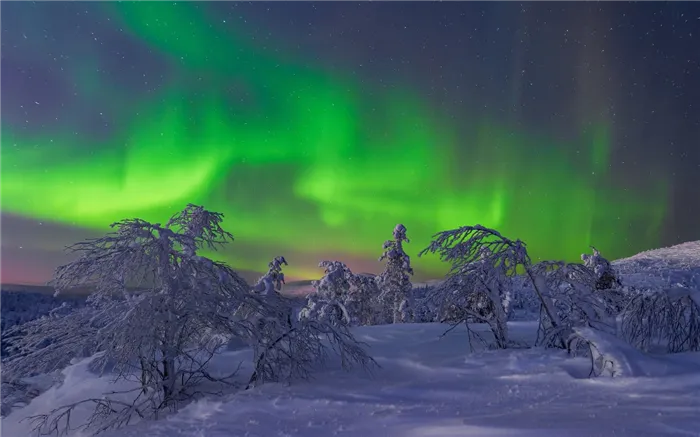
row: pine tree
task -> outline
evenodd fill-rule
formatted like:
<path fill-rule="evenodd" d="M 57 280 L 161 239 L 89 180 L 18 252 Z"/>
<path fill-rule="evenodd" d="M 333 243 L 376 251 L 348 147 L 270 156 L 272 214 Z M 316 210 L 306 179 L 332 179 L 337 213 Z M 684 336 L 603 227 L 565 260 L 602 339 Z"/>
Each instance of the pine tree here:
<path fill-rule="evenodd" d="M 410 277 L 413 273 L 409 257 L 403 249 L 403 242 L 409 243 L 406 233 L 406 227 L 401 224 L 397 224 L 393 232 L 393 239 L 385 242 L 383 246 L 384 251 L 379 261 L 387 260 L 384 271 L 377 278 L 377 282 L 381 294 L 380 299 L 388 313 L 386 318 L 395 323 L 412 322 L 411 300 L 412 288 Z"/>

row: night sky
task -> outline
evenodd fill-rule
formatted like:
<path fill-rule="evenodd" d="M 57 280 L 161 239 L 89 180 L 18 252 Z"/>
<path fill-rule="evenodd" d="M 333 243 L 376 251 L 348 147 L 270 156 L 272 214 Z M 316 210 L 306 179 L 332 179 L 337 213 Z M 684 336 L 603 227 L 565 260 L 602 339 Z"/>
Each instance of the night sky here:
<path fill-rule="evenodd" d="M 318 278 L 322 259 L 345 260 L 354 271 L 378 271 L 382 244 L 399 221 L 408 227 L 407 253 L 414 256 L 438 230 L 480 223 L 527 242 L 533 258 L 576 260 L 592 243 L 611 259 L 700 237 L 700 3 L 467 2 L 301 3 L 168 3 L 2 2 L 2 282 L 40 283 L 48 279 L 53 269 L 70 258 L 61 253 L 64 245 L 104 233 L 111 221 L 133 217 L 161 223 L 190 202 L 226 214 L 225 226 L 237 239 L 221 256 L 242 271 L 262 271 L 273 256 L 284 255 L 290 263 L 288 274 L 297 278 Z M 413 259 L 418 278 L 438 277 L 446 270 L 435 259 Z"/>

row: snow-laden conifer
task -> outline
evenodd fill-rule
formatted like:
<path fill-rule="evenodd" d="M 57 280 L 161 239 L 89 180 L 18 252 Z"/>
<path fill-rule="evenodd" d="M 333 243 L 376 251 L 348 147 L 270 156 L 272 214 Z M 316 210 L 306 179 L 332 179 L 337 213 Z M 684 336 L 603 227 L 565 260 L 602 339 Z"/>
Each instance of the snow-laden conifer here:
<path fill-rule="evenodd" d="M 288 265 L 286 259 L 282 256 L 276 256 L 268 265 L 268 271 L 258 281 L 254 287 L 254 292 L 264 295 L 268 295 L 276 292 L 280 292 L 285 282 L 285 278 L 282 269 L 282 265 Z"/>
<path fill-rule="evenodd" d="M 379 288 L 382 305 L 387 312 L 385 318 L 392 323 L 412 322 L 411 298 L 412 294 L 411 274 L 413 275 L 410 258 L 403 249 L 403 244 L 408 242 L 406 226 L 398 223 L 393 231 L 393 239 L 385 242 L 383 246 L 383 254 L 378 260 L 382 261 L 387 260 L 384 270 L 377 278 L 377 283 Z"/>
<path fill-rule="evenodd" d="M 321 279 L 311 282 L 314 290 L 308 297 L 307 306 L 302 309 L 300 313 L 300 319 L 314 320 L 335 325 L 349 325 L 351 322 L 349 313 L 344 303 L 349 293 L 353 276 L 351 270 L 343 263 L 339 261 L 323 261 L 319 265 L 324 271 L 324 275 Z"/>

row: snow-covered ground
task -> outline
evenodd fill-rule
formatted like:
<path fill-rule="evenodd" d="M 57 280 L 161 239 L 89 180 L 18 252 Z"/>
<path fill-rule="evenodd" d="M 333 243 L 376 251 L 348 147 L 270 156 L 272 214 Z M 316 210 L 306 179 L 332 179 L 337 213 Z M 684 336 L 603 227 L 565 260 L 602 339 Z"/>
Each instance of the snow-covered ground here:
<path fill-rule="evenodd" d="M 240 437 L 300 436 L 305 437 L 352 436 L 368 437 L 467 436 L 587 437 L 600 436 L 700 436 L 700 354 L 679 354 L 652 358 L 638 354 L 636 366 L 655 372 L 650 376 L 588 379 L 588 362 L 584 359 L 572 359 L 559 351 L 532 349 L 470 352 L 465 329 L 456 329 L 441 338 L 446 326 L 437 324 L 408 324 L 355 328 L 356 336 L 368 343 L 371 353 L 382 367 L 369 375 L 360 372 L 346 373 L 335 367 L 319 372 L 314 380 L 286 386 L 273 384 L 246 391 L 196 402 L 170 417 L 154 422 L 142 422 L 105 435 L 112 437 Z M 51 407 L 118 389 L 87 371 L 84 363 L 68 367 L 63 385 L 43 393 L 28 406 L 9 415 L 2 423 L 2 436 L 22 437 L 31 435 L 28 422 L 18 422 L 25 416 L 45 411 Z M 535 323 L 517 322 L 510 325 L 516 340 L 531 342 L 535 333 Z M 217 359 L 216 367 L 231 367 L 250 357 L 247 350 L 230 351 Z"/>
<path fill-rule="evenodd" d="M 238 390 L 200 400 L 161 420 L 138 423 L 104 434 L 108 437 L 257 437 L 293 436 L 308 437 L 351 436 L 367 437 L 460 436 L 589 437 L 700 436 L 700 353 L 648 356 L 613 339 L 598 339 L 603 353 L 611 352 L 619 361 L 620 377 L 588 379 L 590 364 L 586 358 L 570 358 L 562 351 L 537 349 L 515 349 L 503 351 L 470 350 L 465 328 L 460 327 L 441 337 L 447 326 L 436 324 L 407 324 L 354 328 L 354 334 L 368 345 L 368 350 L 381 366 L 370 375 L 357 370 L 347 374 L 335 366 L 318 371 L 312 381 L 299 381 L 290 386 L 271 384 L 246 391 Z M 22 419 L 76 401 L 130 388 L 126 383 L 112 384 L 107 377 L 99 377 L 87 371 L 87 360 L 64 369 L 63 383 L 39 395 L 27 406 L 2 419 L 1 436 L 31 437 L 31 425 Z M 626 285 L 668 285 L 668 274 L 687 278 L 700 273 L 700 242 L 693 242 L 646 252 L 613 263 Z M 228 373 L 242 362 L 241 383 L 250 375 L 250 350 L 233 348 L 213 361 L 213 372 Z M 537 322 L 512 322 L 508 324 L 514 341 L 533 344 Z M 75 425 L 85 419 L 89 409 L 77 409 L 72 420 Z"/>

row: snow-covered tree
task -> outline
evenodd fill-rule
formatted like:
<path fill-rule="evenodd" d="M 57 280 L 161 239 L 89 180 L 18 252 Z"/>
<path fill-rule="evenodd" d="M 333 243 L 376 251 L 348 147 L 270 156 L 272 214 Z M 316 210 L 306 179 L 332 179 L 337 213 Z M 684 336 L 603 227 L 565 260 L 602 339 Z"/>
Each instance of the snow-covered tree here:
<path fill-rule="evenodd" d="M 332 351 L 340 357 L 343 369 L 358 365 L 365 369 L 378 364 L 363 350 L 363 344 L 355 340 L 348 329 L 351 322 L 350 316 L 344 304 L 354 276 L 348 267 L 337 261 L 324 261 L 318 265 L 324 269 L 324 276 L 319 280 L 312 283 L 314 290 L 307 298 L 307 305 L 300 311 L 298 320 L 286 329 L 273 330 L 275 323 L 266 324 L 267 340 L 256 349 L 255 357 L 255 370 L 250 380 L 249 387 L 268 381 L 292 380 L 309 377 L 315 362 L 323 362 Z"/>
<path fill-rule="evenodd" d="M 75 288 L 92 289 L 86 306 L 73 311 L 61 308 L 40 319 L 15 327 L 8 334 L 8 348 L 14 353 L 3 361 L 3 384 L 9 384 L 28 374 L 45 373 L 67 365 L 73 358 L 90 356 L 92 369 L 109 371 L 116 380 L 123 379 L 138 383 L 129 401 L 127 393 L 110 394 L 58 407 L 48 413 L 33 417 L 39 434 L 69 432 L 71 412 L 80 404 L 94 404 L 95 410 L 87 422 L 76 426 L 96 433 L 128 424 L 132 417 L 156 418 L 161 410 L 174 408 L 199 393 L 198 384 L 203 380 L 225 382 L 229 377 L 217 378 L 208 373 L 207 363 L 234 337 L 252 345 L 256 352 L 250 385 L 305 376 L 332 351 L 340 355 L 345 366 L 356 364 L 366 367 L 375 364 L 346 328 L 315 321 L 292 326 L 285 320 L 274 321 L 284 314 L 278 302 L 256 292 L 227 265 L 198 255 L 200 248 L 214 249 L 234 238 L 220 227 L 223 215 L 189 204 L 185 210 L 171 218 L 165 226 L 138 219 L 123 220 L 112 225 L 116 231 L 100 238 L 76 244 L 71 249 L 80 255 L 75 261 L 57 269 L 52 284 L 58 293 Z M 272 262 L 269 284 L 280 284 L 282 258 Z M 261 329 L 260 320 L 266 321 Z"/>
<path fill-rule="evenodd" d="M 550 261 L 545 261 L 537 264 L 530 269 L 533 274 L 542 280 L 542 293 L 553 303 L 560 326 L 555 328 L 546 313 L 542 312 L 540 319 L 540 328 L 538 334 L 538 343 L 550 346 L 561 346 L 560 339 L 567 338 L 574 332 L 574 328 L 585 328 L 589 327 L 614 334 L 616 330 L 614 318 L 615 314 L 601 293 L 596 292 L 597 275 L 590 267 L 580 264 Z"/>
<path fill-rule="evenodd" d="M 406 227 L 401 224 L 397 224 L 393 231 L 393 239 L 385 242 L 383 246 L 383 254 L 378 260 L 382 261 L 386 260 L 385 270 L 376 278 L 380 291 L 380 299 L 386 309 L 390 310 L 389 319 L 392 323 L 412 322 L 411 296 L 412 286 L 410 278 L 413 273 L 409 256 L 404 252 L 403 243 L 409 243 L 406 233 Z"/>
<path fill-rule="evenodd" d="M 481 247 L 479 257 L 471 262 L 462 266 L 433 291 L 432 300 L 443 304 L 445 318 L 441 320 L 455 324 L 464 323 L 486 323 L 494 336 L 496 348 L 507 348 L 509 344 L 508 329 L 507 323 L 510 300 L 511 278 L 506 263 L 495 262 L 489 247 Z"/>
<path fill-rule="evenodd" d="M 582 254 L 581 258 L 584 263 L 584 266 L 591 270 L 596 275 L 596 289 L 601 290 L 606 290 L 618 287 L 621 285 L 616 273 L 611 264 L 607 259 L 602 256 L 600 252 L 595 247 L 591 246 L 593 253 L 592 255 Z"/>
<path fill-rule="evenodd" d="M 663 289 L 646 290 L 639 292 L 631 301 L 621 314 L 621 334 L 629 343 L 638 348 L 647 351 L 651 351 L 655 348 L 662 348 L 671 353 L 693 351 L 700 351 L 700 275 L 689 275 L 686 271 L 680 272 L 670 272 L 666 278 L 667 284 Z"/>
<path fill-rule="evenodd" d="M 311 282 L 314 290 L 308 297 L 307 306 L 302 309 L 299 315 L 300 319 L 304 319 L 315 320 L 336 325 L 347 325 L 351 323 L 350 316 L 344 303 L 349 293 L 353 276 L 351 270 L 343 263 L 339 261 L 323 261 L 319 265 L 324 271 L 324 275 L 320 280 Z"/>
<path fill-rule="evenodd" d="M 258 281 L 254 287 L 254 292 L 264 295 L 272 294 L 276 292 L 280 292 L 285 282 L 284 274 L 282 271 L 282 265 L 289 265 L 283 256 L 276 256 L 268 265 L 268 270 Z"/>
<path fill-rule="evenodd" d="M 15 376 L 37 372 L 46 372 L 67 364 L 70 359 L 98 352 L 93 361 L 93 368 L 104 370 L 107 365 L 116 378 L 138 381 L 140 392 L 131 403 L 106 397 L 81 401 L 95 404 L 95 416 L 85 424 L 96 432 L 127 423 L 132 415 L 155 418 L 160 410 L 176 408 L 180 402 L 191 398 L 199 381 L 213 378 L 204 366 L 224 343 L 223 336 L 255 337 L 255 330 L 248 321 L 230 317 L 238 306 L 246 304 L 264 308 L 267 304 L 249 292 L 249 285 L 227 265 L 198 255 L 200 248 L 214 249 L 234 238 L 220 227 L 223 215 L 189 204 L 182 212 L 175 215 L 164 226 L 137 219 L 124 220 L 111 225 L 117 230 L 103 237 L 79 243 L 70 248 L 79 255 L 76 260 L 57 269 L 52 284 L 58 293 L 78 287 L 93 289 L 85 308 L 63 314 L 55 313 L 15 328 L 21 335 L 9 339 L 10 347 L 17 353 L 3 363 L 3 371 Z M 70 426 L 67 420 L 76 404 L 56 408 L 50 413 L 37 418 L 40 432 L 52 432 Z"/>
<path fill-rule="evenodd" d="M 428 323 L 440 320 L 439 314 L 439 305 L 431 298 L 433 291 L 433 287 L 424 284 L 423 286 L 413 287 L 412 291 L 413 313 L 413 323 Z"/>
<path fill-rule="evenodd" d="M 345 299 L 344 304 L 347 309 L 351 319 L 351 323 L 355 325 L 374 325 L 379 323 L 379 313 L 378 308 L 379 290 L 375 276 L 371 276 L 363 274 L 354 274 L 348 279 L 351 286 L 350 290 Z"/>
<path fill-rule="evenodd" d="M 447 282 L 455 283 L 452 287 L 443 288 L 442 293 L 457 293 L 461 300 L 457 299 L 458 305 L 468 306 L 467 297 L 460 293 L 459 287 L 470 286 L 470 282 L 480 283 L 484 280 L 477 277 L 486 278 L 499 286 L 490 286 L 489 301 L 493 304 L 501 303 L 503 311 L 497 307 L 493 309 L 498 320 L 496 326 L 507 326 L 502 318 L 507 314 L 506 303 L 510 301 L 509 296 L 503 296 L 495 291 L 504 285 L 502 278 L 512 278 L 517 275 L 519 266 L 523 268 L 542 305 L 543 312 L 548 318 L 552 328 L 557 329 L 562 325 L 555 307 L 550 297 L 551 293 L 543 292 L 547 286 L 546 281 L 531 270 L 531 263 L 524 241 L 507 239 L 497 231 L 480 225 L 462 227 L 438 233 L 428 247 L 419 253 L 419 257 L 427 253 L 437 253 L 442 260 L 451 264 Z M 564 347 L 565 339 L 559 338 L 559 343 Z M 479 313 L 470 309 L 471 315 Z"/>
<path fill-rule="evenodd" d="M 264 297 L 269 304 L 280 310 L 280 314 L 273 318 L 274 322 L 281 321 L 286 321 L 287 325 L 291 327 L 292 321 L 293 306 L 291 301 L 280 293 L 285 282 L 284 274 L 281 267 L 288 264 L 286 260 L 283 256 L 276 256 L 268 265 L 268 271 L 261 277 L 253 288 L 253 292 Z"/>

